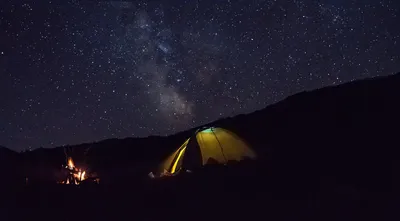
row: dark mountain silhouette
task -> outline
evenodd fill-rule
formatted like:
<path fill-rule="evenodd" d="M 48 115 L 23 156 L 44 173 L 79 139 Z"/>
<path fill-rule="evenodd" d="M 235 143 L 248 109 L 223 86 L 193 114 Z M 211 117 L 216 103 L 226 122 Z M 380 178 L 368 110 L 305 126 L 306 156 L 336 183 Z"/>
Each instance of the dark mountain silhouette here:
<path fill-rule="evenodd" d="M 196 128 L 167 137 L 130 138 L 105 140 L 101 142 L 49 149 L 40 149 L 19 154 L 9 153 L 0 148 L 0 154 L 5 152 L 9 162 L 18 162 L 23 169 L 19 170 L 20 176 L 28 176 L 39 183 L 45 180 L 50 183 L 57 179 L 57 169 L 65 162 L 64 149 L 68 149 L 76 161 L 96 172 L 105 184 L 128 183 L 131 189 L 117 188 L 109 200 L 116 200 L 126 194 L 139 200 L 142 208 L 147 207 L 179 210 L 183 208 L 173 205 L 181 200 L 189 202 L 195 198 L 197 202 L 183 206 L 188 214 L 196 208 L 204 211 L 205 201 L 210 201 L 210 205 L 216 202 L 212 197 L 227 199 L 236 205 L 223 206 L 224 210 L 250 211 L 254 217 L 261 216 L 286 220 L 299 220 L 303 218 L 317 217 L 321 220 L 387 220 L 396 216 L 395 211 L 398 206 L 400 179 L 400 156 L 398 132 L 400 123 L 400 73 L 392 76 L 372 78 L 296 94 L 280 102 L 269 106 L 262 110 L 216 121 L 207 125 L 227 128 L 245 139 L 259 153 L 259 160 L 252 166 L 253 170 L 237 173 L 241 176 L 234 176 L 235 172 L 222 172 L 210 178 L 202 172 L 197 173 L 201 179 L 192 177 L 188 181 L 181 177 L 166 183 L 148 182 L 146 175 L 165 157 L 185 140 Z M 239 219 L 240 216 L 229 214 L 221 217 Z M 166 208 L 167 200 L 174 200 Z M 246 203 L 246 208 L 238 208 Z M 163 202 L 154 204 L 158 199 Z M 218 183 L 211 186 L 210 182 Z M 232 197 L 233 192 L 238 198 Z M 264 208 L 270 208 L 267 213 Z"/>
<path fill-rule="evenodd" d="M 13 156 L 17 156 L 18 154 L 18 153 L 7 148 L 3 146 L 0 146 L 0 156 L 5 158 L 3 159 L 2 157 L 2 160 L 6 160 L 9 157 Z"/>
<path fill-rule="evenodd" d="M 18 153 L 11 150 L 5 147 L 1 146 L 0 147 L 0 173 L 2 178 L 4 179 L 0 179 L 0 187 L 4 185 L 12 185 L 15 183 L 21 182 L 21 163 L 20 156 Z"/>

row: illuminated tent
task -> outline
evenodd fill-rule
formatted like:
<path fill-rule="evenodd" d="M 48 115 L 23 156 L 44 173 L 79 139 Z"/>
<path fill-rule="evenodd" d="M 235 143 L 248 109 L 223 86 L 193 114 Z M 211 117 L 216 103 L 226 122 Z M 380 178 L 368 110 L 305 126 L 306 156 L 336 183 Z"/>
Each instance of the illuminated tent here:
<path fill-rule="evenodd" d="M 162 175 L 173 175 L 177 173 L 182 169 L 189 170 L 205 165 L 211 162 L 221 164 L 225 164 L 229 161 L 240 161 L 246 158 L 253 159 L 257 156 L 247 143 L 230 131 L 220 128 L 214 128 L 212 127 L 196 131 L 196 132 L 193 136 L 189 138 L 174 152 L 163 162 L 159 169 Z"/>

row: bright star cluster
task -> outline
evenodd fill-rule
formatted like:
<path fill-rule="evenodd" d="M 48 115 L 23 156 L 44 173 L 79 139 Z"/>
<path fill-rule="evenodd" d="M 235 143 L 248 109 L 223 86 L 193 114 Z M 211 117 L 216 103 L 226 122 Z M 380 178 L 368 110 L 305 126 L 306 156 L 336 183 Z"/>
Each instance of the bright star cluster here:
<path fill-rule="evenodd" d="M 396 0 L 258 0 L 254 1 L 232 0 L 220 1 L 206 0 L 102 1 L 21 1 L 5 0 L 0 9 L 0 144 L 19 151 L 27 148 L 48 147 L 94 141 L 110 138 L 137 137 L 152 135 L 167 135 L 225 117 L 255 111 L 297 92 L 338 84 L 362 78 L 392 74 L 400 70 L 400 2 Z"/>

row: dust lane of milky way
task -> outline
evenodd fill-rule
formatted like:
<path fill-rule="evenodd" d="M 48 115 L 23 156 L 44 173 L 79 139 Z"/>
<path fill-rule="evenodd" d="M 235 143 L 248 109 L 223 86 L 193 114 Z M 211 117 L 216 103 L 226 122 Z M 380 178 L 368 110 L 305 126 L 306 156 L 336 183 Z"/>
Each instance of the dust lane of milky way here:
<path fill-rule="evenodd" d="M 170 134 L 228 116 L 255 111 L 297 92 L 367 77 L 392 74 L 400 70 L 399 53 L 400 32 L 398 28 L 400 3 L 394 0 L 321 0 L 245 1 L 181 0 L 116 2 L 108 1 L 15 1 L 7 0 L 0 9 L 1 30 L 0 55 L 0 144 L 16 150 L 88 142 L 117 137 L 160 135 Z"/>

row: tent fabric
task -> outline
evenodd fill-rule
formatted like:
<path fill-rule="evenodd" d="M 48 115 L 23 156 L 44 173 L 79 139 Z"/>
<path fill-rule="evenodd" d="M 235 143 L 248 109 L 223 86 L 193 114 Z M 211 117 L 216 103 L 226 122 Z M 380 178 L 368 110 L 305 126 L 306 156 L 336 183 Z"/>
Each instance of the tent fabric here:
<path fill-rule="evenodd" d="M 189 138 L 175 151 L 161 164 L 160 171 L 163 175 L 165 173 L 173 175 L 179 172 L 182 167 L 186 170 L 191 170 L 197 167 L 208 164 L 210 162 L 225 164 L 229 161 L 240 161 L 245 158 L 255 159 L 256 155 L 255 152 L 251 149 L 247 143 L 231 131 L 221 128 L 206 128 L 208 129 L 198 130 L 193 136 Z"/>
<path fill-rule="evenodd" d="M 182 157 L 178 154 L 185 150 L 188 143 L 190 139 L 189 137 L 183 144 L 182 144 L 180 148 L 179 148 L 175 151 L 164 161 L 159 169 L 164 173 L 164 171 L 171 171 L 173 166 L 174 166 L 176 162 L 176 164 L 175 168 L 181 166 L 181 162 L 179 159 L 177 162 L 176 158 L 180 157 Z"/>

